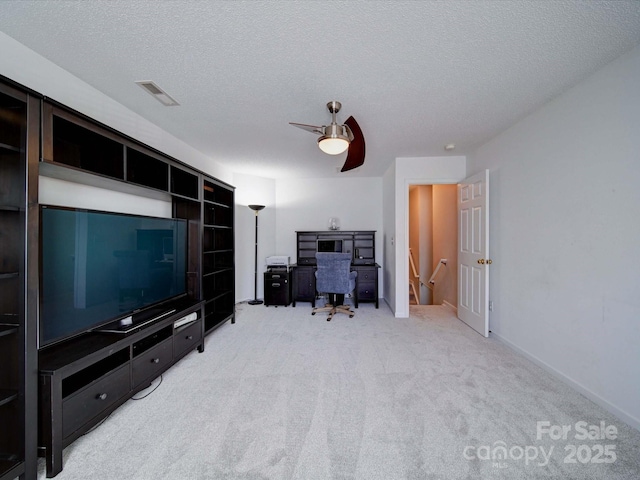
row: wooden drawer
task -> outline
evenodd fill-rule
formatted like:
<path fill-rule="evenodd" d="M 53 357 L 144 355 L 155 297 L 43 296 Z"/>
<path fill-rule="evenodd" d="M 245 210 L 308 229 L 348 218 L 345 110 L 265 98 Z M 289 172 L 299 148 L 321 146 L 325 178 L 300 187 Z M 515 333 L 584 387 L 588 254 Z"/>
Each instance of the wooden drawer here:
<path fill-rule="evenodd" d="M 375 284 L 377 273 L 375 269 L 356 268 L 356 270 L 358 273 L 357 281 L 362 284 L 367 283 L 371 283 Z"/>
<path fill-rule="evenodd" d="M 176 359 L 180 358 L 199 344 L 202 338 L 202 323 L 201 319 L 199 319 L 192 323 L 182 326 L 175 330 L 174 335 L 174 355 Z"/>
<path fill-rule="evenodd" d="M 283 273 L 278 274 L 272 273 L 265 273 L 264 292 L 264 300 L 265 306 L 274 305 L 288 306 L 290 302 L 290 292 L 289 273 Z"/>
<path fill-rule="evenodd" d="M 289 278 L 289 273 L 284 271 L 282 272 L 265 272 L 264 274 L 264 278 L 265 282 L 272 281 L 272 280 L 276 282 L 281 281 L 287 281 Z"/>
<path fill-rule="evenodd" d="M 130 390 L 129 363 L 104 376 L 63 400 L 63 438 L 67 437 L 127 394 Z"/>
<path fill-rule="evenodd" d="M 357 295 L 358 301 L 376 300 L 376 293 L 375 282 L 358 282 L 357 287 Z"/>
<path fill-rule="evenodd" d="M 376 267 L 365 267 L 359 266 L 354 269 L 358 272 L 357 283 L 357 298 L 358 302 L 363 301 L 363 302 L 374 301 L 377 303 L 377 271 Z"/>
<path fill-rule="evenodd" d="M 133 383 L 134 389 L 147 380 L 151 380 L 156 377 L 172 363 L 173 346 L 172 337 L 163 341 L 157 345 L 141 354 L 133 360 L 132 365 Z"/>

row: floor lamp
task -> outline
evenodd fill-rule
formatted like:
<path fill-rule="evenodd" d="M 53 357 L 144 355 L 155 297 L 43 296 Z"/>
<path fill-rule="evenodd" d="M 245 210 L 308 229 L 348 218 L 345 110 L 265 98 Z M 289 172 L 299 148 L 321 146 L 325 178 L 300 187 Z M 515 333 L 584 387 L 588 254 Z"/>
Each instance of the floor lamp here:
<path fill-rule="evenodd" d="M 250 300 L 248 303 L 251 305 L 258 305 L 263 303 L 263 301 L 257 299 L 257 288 L 258 278 L 257 265 L 258 243 L 258 212 L 266 207 L 263 205 L 247 205 L 250 209 L 254 210 L 255 214 L 255 244 L 254 267 L 254 272 L 255 276 L 254 283 L 254 300 Z"/>

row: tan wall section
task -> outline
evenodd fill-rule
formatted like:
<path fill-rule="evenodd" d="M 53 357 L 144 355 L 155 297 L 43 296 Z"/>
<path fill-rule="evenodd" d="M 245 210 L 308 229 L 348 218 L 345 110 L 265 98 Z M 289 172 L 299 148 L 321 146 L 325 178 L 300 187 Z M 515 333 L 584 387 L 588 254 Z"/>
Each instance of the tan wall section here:
<path fill-rule="evenodd" d="M 458 233 L 457 220 L 457 185 L 433 185 L 433 268 L 434 270 L 442 257 L 448 259 L 447 266 L 442 266 L 435 281 L 433 304 L 441 304 L 445 302 L 457 307 L 457 237 Z"/>

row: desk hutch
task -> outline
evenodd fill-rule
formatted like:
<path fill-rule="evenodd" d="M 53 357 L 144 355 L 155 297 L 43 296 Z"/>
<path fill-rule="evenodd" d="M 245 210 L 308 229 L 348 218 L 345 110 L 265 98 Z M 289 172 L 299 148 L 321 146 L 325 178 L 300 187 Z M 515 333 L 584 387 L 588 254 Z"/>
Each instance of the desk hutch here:
<path fill-rule="evenodd" d="M 356 283 L 355 308 L 361 302 L 374 302 L 376 307 L 379 308 L 378 289 L 378 271 L 380 267 L 375 261 L 375 231 L 349 231 L 330 230 L 326 231 L 297 231 L 296 263 L 292 268 L 293 276 L 292 293 L 293 307 L 297 301 L 311 302 L 315 307 L 316 288 L 315 283 L 316 255 L 318 240 L 342 240 L 342 251 L 352 253 L 352 269 L 358 272 Z"/>

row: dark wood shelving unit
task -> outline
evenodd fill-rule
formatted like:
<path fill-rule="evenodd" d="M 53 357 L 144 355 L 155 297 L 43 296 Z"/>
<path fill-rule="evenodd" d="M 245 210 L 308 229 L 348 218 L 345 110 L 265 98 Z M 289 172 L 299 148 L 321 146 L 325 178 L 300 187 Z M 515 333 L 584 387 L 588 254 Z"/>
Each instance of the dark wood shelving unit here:
<path fill-rule="evenodd" d="M 234 188 L 90 119 L 53 102 L 45 101 L 43 125 L 43 166 L 39 173 L 81 183 L 172 201 L 172 217 L 186 220 L 188 232 L 187 279 L 187 302 L 195 302 L 190 311 L 198 312 L 198 321 L 174 328 L 172 320 L 190 312 L 183 309 L 146 329 L 143 339 L 138 334 L 114 341 L 113 337 L 87 334 L 41 351 L 39 363 L 44 393 L 41 397 L 41 445 L 47 456 L 47 476 L 55 476 L 62 468 L 62 448 L 75 440 L 157 375 L 194 348 L 204 349 L 204 336 L 228 320 L 235 321 L 233 217 Z M 98 402 L 88 415 L 81 407 L 99 386 L 108 401 Z"/>
<path fill-rule="evenodd" d="M 167 192 L 169 187 L 169 165 L 164 161 L 150 154 L 142 152 L 134 148 L 128 148 L 126 152 L 126 179 L 127 181 L 141 186 Z"/>
<path fill-rule="evenodd" d="M 124 148 L 123 144 L 111 138 L 57 115 L 53 115 L 52 119 L 53 137 L 53 159 L 57 162 L 72 167 L 117 179 L 124 179 Z"/>
<path fill-rule="evenodd" d="M 186 164 L 67 107 L 2 77 L 0 81 L 0 366 L 0 480 L 35 480 L 37 472 L 37 453 L 47 458 L 47 476 L 55 476 L 62 468 L 62 449 L 102 420 L 128 398 L 193 349 L 204 350 L 204 336 L 227 321 L 235 322 L 233 209 L 235 188 Z M 188 236 L 187 274 L 187 294 L 172 313 L 125 337 L 88 333 L 39 349 L 37 339 L 40 262 L 40 207 L 38 199 L 38 182 L 41 175 L 145 197 L 171 202 L 173 217 L 187 220 Z M 218 246 L 206 252 L 202 245 L 206 238 Z M 97 402 L 94 389 L 100 389 Z"/>
<path fill-rule="evenodd" d="M 0 480 L 21 479 L 30 480 L 36 478 L 36 392 L 37 388 L 36 365 L 35 320 L 28 314 L 27 287 L 29 271 L 28 266 L 28 250 L 27 223 L 31 221 L 29 217 L 29 199 L 33 197 L 34 187 L 28 183 L 29 162 L 37 157 L 37 137 L 30 128 L 39 121 L 39 100 L 26 92 L 0 82 L 0 366 L 0 461 Z"/>
<path fill-rule="evenodd" d="M 231 322 L 235 323 L 234 310 L 235 301 L 234 230 L 234 192 L 225 186 L 211 179 L 203 178 L 202 190 L 203 206 L 202 204 L 203 246 L 202 263 L 203 269 L 203 299 L 205 303 L 205 331 L 209 332 L 231 318 Z"/>

